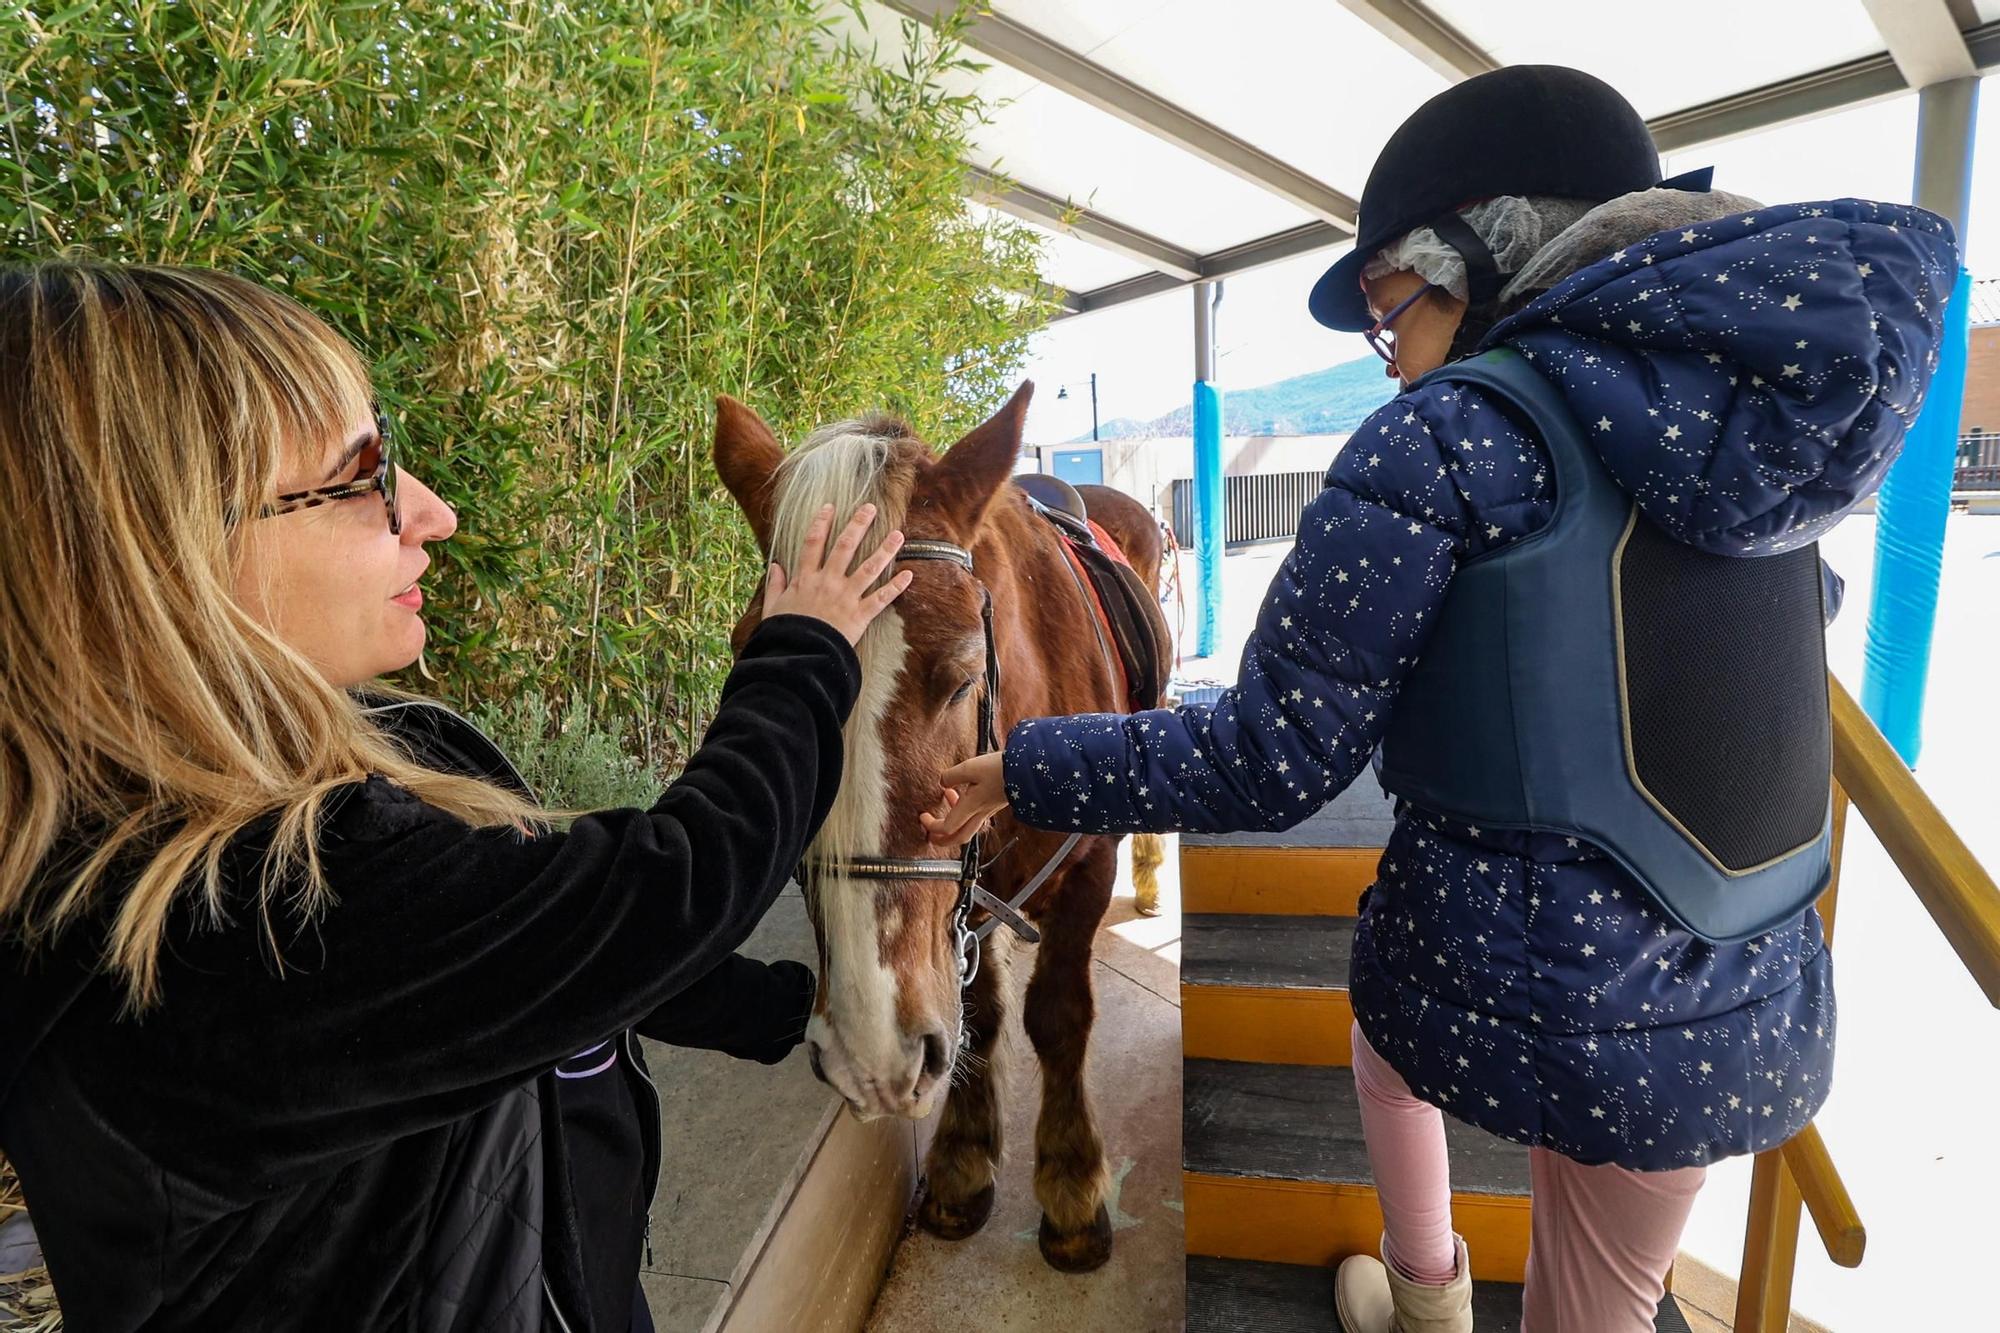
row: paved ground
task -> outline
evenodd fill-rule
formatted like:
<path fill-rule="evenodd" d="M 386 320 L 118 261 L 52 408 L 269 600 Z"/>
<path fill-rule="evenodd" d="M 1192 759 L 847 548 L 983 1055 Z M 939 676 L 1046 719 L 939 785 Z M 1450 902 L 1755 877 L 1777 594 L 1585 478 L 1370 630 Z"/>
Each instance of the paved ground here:
<path fill-rule="evenodd" d="M 1111 1203 L 1116 1245 L 1109 1265 L 1093 1274 L 1068 1277 L 1049 1268 L 1040 1257 L 1035 1236 L 1040 1214 L 1032 1189 L 1034 1115 L 1040 1092 L 1032 1049 L 1021 1031 L 1017 1006 L 1005 1041 L 1009 1088 L 1006 1151 L 994 1215 L 979 1236 L 952 1244 L 918 1232 L 902 1243 L 868 1326 L 869 1333 L 934 1333 L 938 1330 L 1118 1330 L 1123 1333 L 1176 1329 L 1183 1323 L 1183 1224 L 1180 1210 L 1181 1074 L 1179 1015 L 1179 901 L 1170 854 L 1159 918 L 1139 919 L 1133 911 L 1129 875 L 1124 873 L 1095 951 L 1094 981 L 1098 1010 L 1088 1078 L 1115 1183 Z M 1029 976 L 1032 949 L 1017 946 L 1009 963 L 1017 999 Z"/>
<path fill-rule="evenodd" d="M 1959 1305 L 1992 1259 L 1982 1202 L 2000 1195 L 2000 1155 L 1991 1132 L 1992 1107 L 2000 1101 L 2000 1014 L 1988 1005 L 1859 820 L 1851 824 L 1838 931 L 1842 1014 L 1839 1083 L 1820 1125 L 1870 1231 L 1868 1259 L 1858 1271 L 1832 1267 L 1809 1230 L 1802 1243 L 1795 1302 L 1799 1312 L 1840 1333 L 1895 1329 L 1990 1327 L 1990 1308 Z M 1035 1250 L 1027 1145 L 1034 1093 L 1031 1052 L 1015 1031 L 1012 1145 L 995 1219 L 979 1238 L 956 1247 L 919 1235 L 903 1245 L 870 1327 L 878 1333 L 957 1328 L 1169 1330 L 1180 1325 L 1182 1228 L 1178 1210 L 1179 1096 L 1177 903 L 1169 890 L 1166 914 L 1152 922 L 1132 921 L 1129 896 L 1118 900 L 1101 943 L 1098 975 L 1101 1010 L 1091 1076 L 1116 1165 L 1124 1169 L 1118 1251 L 1110 1267 L 1092 1277 L 1063 1277 L 1043 1267 Z M 2000 754 L 2000 517 L 1951 518 L 1919 780 L 1987 866 L 2000 868 L 2000 819 L 1994 818 Z M 1848 604 L 1828 638 L 1835 671 L 1858 695 L 1875 521 L 1857 515 L 1823 544 L 1829 561 L 1848 581 Z M 1284 547 L 1267 545 L 1225 560 L 1226 600 L 1214 659 L 1184 662 L 1183 674 L 1227 681 Z M 1727 1274 L 1738 1270 L 1748 1183 L 1747 1163 L 1714 1171 L 1685 1239 L 1686 1253 Z"/>

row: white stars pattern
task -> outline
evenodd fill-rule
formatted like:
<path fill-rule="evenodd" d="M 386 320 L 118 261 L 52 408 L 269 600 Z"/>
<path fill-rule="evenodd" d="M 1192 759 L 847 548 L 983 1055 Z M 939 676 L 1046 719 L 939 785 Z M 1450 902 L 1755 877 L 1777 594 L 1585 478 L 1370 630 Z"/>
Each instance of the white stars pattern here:
<path fill-rule="evenodd" d="M 1393 834 L 1353 943 L 1355 1016 L 1419 1095 L 1492 1132 L 1575 1156 L 1655 1169 L 1697 1163 L 1778 1143 L 1808 1121 L 1829 1088 L 1834 1004 L 1814 916 L 1742 945 L 1706 945 L 1673 928 L 1618 865 L 1573 837 L 1448 826 L 1409 808 Z M 1568 280 L 1498 330 L 1568 401 L 1612 474 L 1666 533 L 1735 556 L 1786 550 L 1813 540 L 1875 479 L 1922 398 L 1953 258 L 1929 215 L 1902 206 L 1842 201 L 1762 209 L 1723 228 L 1658 235 Z M 1378 412 L 1339 455 L 1267 597 L 1237 684 L 1212 707 L 1025 723 L 1009 737 L 1006 772 L 1017 815 L 1030 824 L 1106 831 L 1283 827 L 1363 772 L 1460 562 L 1541 529 L 1554 504 L 1544 446 L 1482 391 L 1432 384 Z M 1899 367 L 1877 368 L 1883 346 L 1916 349 Z"/>

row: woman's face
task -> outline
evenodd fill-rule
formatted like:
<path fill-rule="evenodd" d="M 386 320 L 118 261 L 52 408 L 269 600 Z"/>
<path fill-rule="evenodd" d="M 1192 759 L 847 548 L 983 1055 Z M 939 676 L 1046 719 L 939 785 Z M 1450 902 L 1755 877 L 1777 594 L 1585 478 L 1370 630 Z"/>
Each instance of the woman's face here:
<path fill-rule="evenodd" d="M 405 471 L 399 485 L 401 535 L 391 533 L 383 497 L 378 491 L 249 523 L 236 581 L 237 600 L 259 621 L 314 664 L 331 684 L 342 689 L 409 665 L 418 658 L 427 637 L 418 582 L 431 562 L 424 545 L 450 537 L 457 526 L 456 512 Z M 347 460 L 352 445 L 374 439 L 376 423 L 364 412 L 328 441 L 310 466 L 301 461 L 279 477 L 278 493 L 302 491 L 357 479 L 361 466 Z"/>
<path fill-rule="evenodd" d="M 1467 306 L 1441 287 L 1432 291 L 1400 315 L 1389 330 L 1394 336 L 1396 359 L 1385 367 L 1385 374 L 1399 379 L 1405 386 L 1445 363 L 1453 339 Z M 1372 318 L 1378 321 L 1424 287 L 1427 281 L 1414 271 L 1404 270 L 1361 281 Z"/>

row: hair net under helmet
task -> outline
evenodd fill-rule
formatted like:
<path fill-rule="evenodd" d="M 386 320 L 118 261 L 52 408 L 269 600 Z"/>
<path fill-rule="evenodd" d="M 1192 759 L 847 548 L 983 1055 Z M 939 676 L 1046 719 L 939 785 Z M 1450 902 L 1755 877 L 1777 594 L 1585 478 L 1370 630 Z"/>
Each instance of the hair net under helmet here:
<path fill-rule="evenodd" d="M 1498 274 L 1504 279 L 1521 271 L 1551 241 L 1596 206 L 1592 200 L 1505 196 L 1470 206 L 1457 213 L 1487 247 Z M 1428 225 L 1407 232 L 1367 259 L 1360 275 L 1370 279 L 1401 271 L 1412 271 L 1462 301 L 1471 301 L 1465 257 Z"/>
<path fill-rule="evenodd" d="M 1464 259 L 1470 317 L 1489 313 L 1497 304 L 1502 268 L 1461 210 L 1501 198 L 1576 200 L 1588 205 L 1660 185 L 1658 153 L 1642 118 L 1612 87 L 1587 73 L 1558 65 L 1508 66 L 1462 82 L 1426 102 L 1397 129 L 1376 160 L 1361 197 L 1355 246 L 1316 283 L 1308 304 L 1316 320 L 1332 328 L 1360 332 L 1372 323 L 1360 285 L 1363 268 L 1386 246 L 1418 228 L 1429 228 Z"/>

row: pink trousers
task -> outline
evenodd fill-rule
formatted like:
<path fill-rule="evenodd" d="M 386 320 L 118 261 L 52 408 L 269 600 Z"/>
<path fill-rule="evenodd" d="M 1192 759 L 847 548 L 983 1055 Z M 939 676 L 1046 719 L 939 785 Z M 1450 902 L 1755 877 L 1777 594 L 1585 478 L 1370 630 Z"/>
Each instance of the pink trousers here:
<path fill-rule="evenodd" d="M 1643 1173 L 1614 1166 L 1584 1166 L 1543 1148 L 1530 1149 L 1532 1208 L 1531 1239 L 1523 1298 L 1522 1333 L 1649 1333 L 1692 1203 L 1705 1178 L 1705 1167 Z M 1353 1067 L 1368 1153 L 1385 1220 L 1384 1261 L 1418 1284 L 1444 1285 L 1456 1276 L 1449 1173 L 1442 1112 L 1414 1096 L 1403 1079 L 1369 1044 L 1357 1023 L 1353 1030 Z"/>

